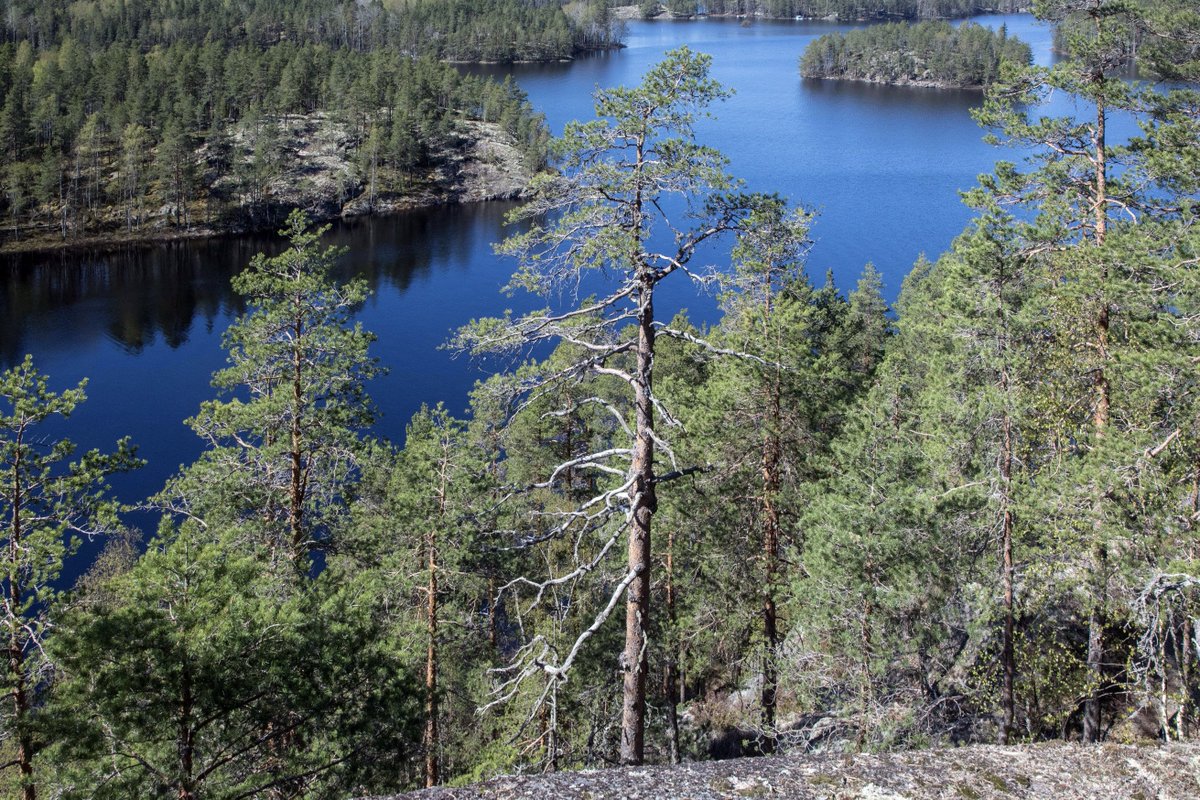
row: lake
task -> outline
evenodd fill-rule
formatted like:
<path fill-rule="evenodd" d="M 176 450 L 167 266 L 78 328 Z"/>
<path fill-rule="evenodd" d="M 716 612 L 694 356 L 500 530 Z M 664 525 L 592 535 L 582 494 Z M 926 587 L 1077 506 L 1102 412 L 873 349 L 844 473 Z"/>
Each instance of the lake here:
<path fill-rule="evenodd" d="M 591 93 L 596 86 L 633 85 L 668 50 L 684 44 L 713 56 L 713 76 L 737 93 L 699 126 L 700 139 L 724 152 L 750 189 L 773 191 L 818 212 L 809 269 L 819 279 L 829 270 L 841 289 L 851 289 L 864 264 L 872 261 L 883 273 L 890 300 L 919 253 L 936 257 L 971 218 L 957 197 L 998 159 L 1015 157 L 985 144 L 969 113 L 980 93 L 801 80 L 796 63 L 806 44 L 820 34 L 853 26 L 808 22 L 630 22 L 624 49 L 561 64 L 471 68 L 500 76 L 511 72 L 558 134 L 566 120 L 591 117 Z M 208 378 L 225 363 L 220 335 L 241 310 L 228 281 L 257 252 L 280 246 L 273 237 L 259 235 L 153 245 L 108 253 L 13 257 L 0 262 L 0 367 L 8 367 L 30 352 L 58 390 L 89 378 L 88 399 L 65 429 L 81 446 L 109 448 L 122 435 L 132 436 L 148 466 L 113 483 L 121 500 L 135 502 L 158 490 L 169 475 L 200 452 L 200 442 L 182 422 L 213 394 Z M 366 276 L 375 294 L 357 317 L 379 337 L 373 352 L 391 372 L 370 387 L 380 411 L 379 434 L 402 441 L 405 423 L 422 403 L 444 402 L 453 413 L 463 413 L 471 385 L 485 374 L 482 367 L 438 349 L 453 329 L 475 317 L 534 307 L 534 300 L 499 294 L 514 264 L 492 253 L 492 244 L 505 236 L 504 216 L 512 203 L 485 203 L 341 223 L 330 232 L 329 242 L 349 248 L 344 272 Z M 991 28 L 1001 25 L 1031 44 L 1038 62 L 1050 60 L 1051 30 L 1025 15 L 976 17 Z M 694 298 L 677 284 L 658 310 L 664 318 L 684 304 L 697 319 L 714 319 L 712 298 Z"/>

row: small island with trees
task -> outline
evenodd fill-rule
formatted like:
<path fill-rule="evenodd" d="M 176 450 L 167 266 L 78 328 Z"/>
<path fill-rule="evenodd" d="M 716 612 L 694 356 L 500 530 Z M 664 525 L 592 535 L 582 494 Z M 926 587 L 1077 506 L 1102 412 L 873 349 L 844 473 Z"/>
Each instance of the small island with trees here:
<path fill-rule="evenodd" d="M 719 17 L 753 17 L 771 19 L 815 19 L 849 21 L 871 21 L 963 18 L 982 13 L 1014 13 L 1028 9 L 1028 0 L 707 0 L 702 3 L 696 0 L 642 0 L 637 7 L 642 16 L 649 17 L 664 14 L 674 18 L 688 18 L 700 15 Z"/>
<path fill-rule="evenodd" d="M 877 83 L 948 88 L 982 88 L 994 82 L 999 75 L 1001 62 L 1008 61 L 1027 66 L 1032 58 L 1029 46 L 1015 37 L 1010 37 L 1004 28 L 994 31 L 974 23 L 965 23 L 957 27 L 942 21 L 928 21 L 914 24 L 894 23 L 841 33 L 823 35 L 812 42 L 801 57 L 799 67 L 804 78 L 852 80 Z"/>

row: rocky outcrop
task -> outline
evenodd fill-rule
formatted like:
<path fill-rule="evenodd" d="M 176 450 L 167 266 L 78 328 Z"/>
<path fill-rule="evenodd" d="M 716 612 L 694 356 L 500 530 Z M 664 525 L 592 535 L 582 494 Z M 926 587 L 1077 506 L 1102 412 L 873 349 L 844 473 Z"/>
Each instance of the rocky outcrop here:
<path fill-rule="evenodd" d="M 348 124 L 321 112 L 305 115 L 288 115 L 259 123 L 272 129 L 272 166 L 261 179 L 253 177 L 254 137 L 246 125 L 234 133 L 223 153 L 207 143 L 196 152 L 196 169 L 202 191 L 184 216 L 181 209 L 167 205 L 148 209 L 145 219 L 132 230 L 124 224 L 124 211 L 118 206 L 96 208 L 64 234 L 56 223 L 29 229 L 0 242 L 0 252 L 13 252 L 103 247 L 142 242 L 198 238 L 224 234 L 277 229 L 293 207 L 305 210 L 314 221 L 393 212 L 434 205 L 520 198 L 532 177 L 514 140 L 499 123 L 459 119 L 454 134 L 431 159 L 432 163 L 399 182 L 393 173 L 373 188 L 360 155 L 361 139 Z M 214 165 L 222 159 L 232 159 L 241 168 L 218 170 Z"/>
<path fill-rule="evenodd" d="M 984 746 L 877 754 L 780 756 L 697 763 L 671 767 L 618 768 L 541 776 L 503 777 L 461 789 L 433 789 L 397 796 L 386 800 L 438 800 L 544 798 L 558 800 L 739 800 L 743 798 L 792 798 L 799 800 L 1009 800 L 1024 798 L 1059 798 L 1063 800 L 1191 800 L 1200 797 L 1200 745 L 1083 745 L 1071 743 L 1046 743 L 1014 747 Z"/>

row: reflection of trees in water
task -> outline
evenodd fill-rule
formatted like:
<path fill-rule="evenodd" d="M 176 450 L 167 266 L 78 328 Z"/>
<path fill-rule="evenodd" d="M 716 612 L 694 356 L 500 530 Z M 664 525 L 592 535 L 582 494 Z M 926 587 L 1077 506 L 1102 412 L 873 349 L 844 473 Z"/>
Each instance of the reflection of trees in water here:
<path fill-rule="evenodd" d="M 21 359 L 25 335 L 36 331 L 44 338 L 68 347 L 106 335 L 126 349 L 136 353 L 159 337 L 173 348 L 185 342 L 194 319 L 199 315 L 211 321 L 219 315 L 230 312 L 235 301 L 229 293 L 230 264 L 236 264 L 242 245 L 236 240 L 206 242 L 174 242 L 102 253 L 62 253 L 19 256 L 6 260 L 0 273 L 0 299 L 5 309 L 4 326 L 0 333 L 0 356 L 7 364 Z"/>
<path fill-rule="evenodd" d="M 920 114 L 955 113 L 968 110 L 983 103 L 983 93 L 977 90 L 950 88 L 936 88 L 913 86 L 897 86 L 859 81 L 826 80 L 817 78 L 802 78 L 804 92 L 815 97 L 837 98 L 855 104 L 886 109 L 902 109 Z"/>
<path fill-rule="evenodd" d="M 211 329 L 219 319 L 240 313 L 241 301 L 230 292 L 230 278 L 260 252 L 275 254 L 285 245 L 280 238 L 261 234 L 163 243 L 106 252 L 28 254 L 0 259 L 0 367 L 11 366 L 24 357 L 26 341 L 33 332 L 67 350 L 99 337 L 107 337 L 135 354 L 160 339 L 173 349 L 184 344 L 198 318 Z M 362 275 L 376 292 L 382 282 L 393 285 L 402 295 L 414 281 L 430 278 L 435 266 L 464 271 L 502 235 L 503 217 L 512 203 L 487 203 L 412 211 L 384 218 L 356 220 L 337 224 L 326 239 L 331 244 L 350 248 L 338 279 Z M 453 286 L 447 286 L 447 301 L 453 303 Z"/>
<path fill-rule="evenodd" d="M 403 295 L 414 282 L 429 279 L 435 267 L 464 272 L 483 254 L 490 252 L 491 244 L 505 238 L 504 216 L 518 204 L 509 202 L 490 202 L 420 209 L 385 217 L 347 221 L 334 227 L 327 239 L 330 244 L 349 248 L 349 254 L 343 262 L 344 272 L 339 278 L 364 277 L 373 292 L 378 291 L 382 281 L 392 285 Z M 453 301 L 453 286 L 446 288 L 448 300 Z"/>

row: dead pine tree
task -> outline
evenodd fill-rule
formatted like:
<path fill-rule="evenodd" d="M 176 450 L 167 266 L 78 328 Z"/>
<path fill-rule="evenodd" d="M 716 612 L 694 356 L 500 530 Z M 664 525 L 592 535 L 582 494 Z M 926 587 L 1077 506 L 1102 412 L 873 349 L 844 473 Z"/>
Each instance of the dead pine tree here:
<path fill-rule="evenodd" d="M 741 193 L 725 170 L 726 158 L 694 140 L 693 121 L 728 93 L 709 76 L 710 57 L 682 48 L 668 54 L 636 87 L 597 91 L 595 121 L 570 123 L 555 147 L 559 172 L 534 180 L 534 199 L 514 215 L 532 227 L 504 242 L 500 251 L 516 257 L 520 265 L 509 287 L 549 297 L 578 296 L 581 285 L 602 287 L 595 298 L 520 316 L 476 321 L 460 331 L 451 346 L 463 353 L 520 355 L 541 344 L 560 344 L 573 354 L 564 365 L 561 358 L 496 385 L 510 391 L 514 417 L 542 402 L 564 384 L 597 389 L 572 395 L 575 407 L 597 409 L 612 420 L 612 440 L 557 464 L 530 489 L 568 494 L 583 474 L 595 489 L 554 511 L 543 511 L 526 542 L 571 541 L 572 566 L 545 578 L 519 577 L 500 587 L 499 594 L 524 592 L 530 609 L 548 600 L 554 589 L 576 585 L 589 575 L 602 575 L 606 598 L 562 655 L 544 635 L 529 636 L 504 675 L 492 704 L 511 700 L 528 680 L 540 674 L 547 680 L 533 712 L 550 698 L 588 641 L 625 600 L 625 646 L 618 662 L 624 679 L 619 761 L 633 765 L 643 763 L 651 606 L 651 533 L 660 485 L 701 468 L 677 463 L 666 432 L 678 424 L 654 389 L 655 342 L 661 336 L 684 339 L 717 352 L 721 349 L 655 319 L 654 298 L 660 283 L 674 274 L 705 279 L 691 264 L 701 244 L 739 229 L 764 197 Z M 611 569 L 623 539 L 627 555 L 623 571 Z"/>

